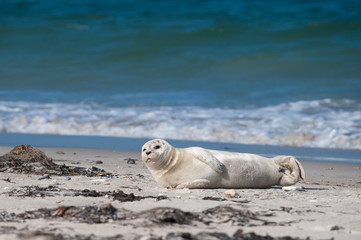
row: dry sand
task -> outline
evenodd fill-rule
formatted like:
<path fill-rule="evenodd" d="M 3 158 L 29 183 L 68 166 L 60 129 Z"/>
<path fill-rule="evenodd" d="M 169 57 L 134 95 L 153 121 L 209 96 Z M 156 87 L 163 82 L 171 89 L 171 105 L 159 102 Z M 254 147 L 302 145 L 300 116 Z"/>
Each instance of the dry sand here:
<path fill-rule="evenodd" d="M 103 177 L 71 176 L 70 180 L 64 176 L 50 176 L 50 179 L 39 180 L 41 175 L 0 172 L 0 239 L 215 239 L 236 239 L 237 234 L 244 237 L 246 233 L 253 233 L 262 236 L 319 239 L 361 239 L 361 165 L 301 161 L 306 172 L 306 180 L 296 185 L 305 188 L 301 191 L 286 191 L 278 187 L 267 189 L 237 189 L 233 192 L 227 189 L 179 190 L 163 188 L 156 183 L 141 160 L 140 153 L 90 149 L 54 148 L 41 148 L 47 156 L 53 158 L 56 163 L 74 166 L 90 167 L 96 166 L 114 174 L 114 177 Z M 130 197 L 129 201 L 114 200 L 112 193 L 118 192 Z M 0 156 L 10 151 L 12 147 L 0 147 Z M 93 196 L 86 196 L 84 189 L 95 190 Z M 144 199 L 132 199 L 131 193 Z M 78 213 L 68 215 L 69 209 Z M 49 214 L 43 215 L 46 210 Z"/>

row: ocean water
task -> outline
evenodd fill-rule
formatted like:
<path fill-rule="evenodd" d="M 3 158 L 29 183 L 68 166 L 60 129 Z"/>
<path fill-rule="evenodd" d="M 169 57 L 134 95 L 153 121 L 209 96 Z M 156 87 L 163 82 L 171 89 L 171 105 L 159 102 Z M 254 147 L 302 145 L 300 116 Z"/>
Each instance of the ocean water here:
<path fill-rule="evenodd" d="M 0 133 L 21 133 L 106 136 L 148 138 L 163 138 L 187 140 L 352 149 L 361 149 L 361 1 L 238 1 L 234 0 L 218 1 L 173 1 L 55 0 L 51 1 L 31 0 L 1 0 L 0 15 Z"/>

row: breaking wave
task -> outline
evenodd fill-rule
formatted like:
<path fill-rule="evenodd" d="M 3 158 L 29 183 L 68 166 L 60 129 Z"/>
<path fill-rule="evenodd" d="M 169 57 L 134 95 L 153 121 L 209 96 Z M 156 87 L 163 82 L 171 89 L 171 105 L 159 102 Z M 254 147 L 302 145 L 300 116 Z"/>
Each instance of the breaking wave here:
<path fill-rule="evenodd" d="M 299 101 L 261 107 L 231 108 L 188 106 L 114 106 L 91 102 L 73 103 L 47 103 L 16 101 L 0 101 L 0 133 L 28 133 L 43 134 L 84 135 L 151 138 L 161 138 L 189 140 L 227 142 L 247 144 L 262 144 L 332 148 L 355 149 L 361 149 L 361 104 L 350 100 L 337 101 L 328 99 L 323 100 Z"/>

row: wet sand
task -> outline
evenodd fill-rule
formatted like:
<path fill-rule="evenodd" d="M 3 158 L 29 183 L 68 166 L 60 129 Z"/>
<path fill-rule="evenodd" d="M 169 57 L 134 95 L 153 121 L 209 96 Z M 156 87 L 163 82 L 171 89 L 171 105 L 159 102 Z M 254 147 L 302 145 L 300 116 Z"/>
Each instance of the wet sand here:
<path fill-rule="evenodd" d="M 240 239 L 257 236 L 275 239 L 288 236 L 292 239 L 361 239 L 361 165 L 301 160 L 306 172 L 306 179 L 296 185 L 303 187 L 302 191 L 286 191 L 277 186 L 267 189 L 237 189 L 233 192 L 226 189 L 166 189 L 156 183 L 141 160 L 139 152 L 132 152 L 108 150 L 73 148 L 39 148 L 56 163 L 75 167 L 96 168 L 103 169 L 112 175 L 86 176 L 67 176 L 27 174 L 4 171 L 0 173 L 0 239 L 223 239 Z M 0 147 L 0 156 L 9 152 L 13 147 Z"/>

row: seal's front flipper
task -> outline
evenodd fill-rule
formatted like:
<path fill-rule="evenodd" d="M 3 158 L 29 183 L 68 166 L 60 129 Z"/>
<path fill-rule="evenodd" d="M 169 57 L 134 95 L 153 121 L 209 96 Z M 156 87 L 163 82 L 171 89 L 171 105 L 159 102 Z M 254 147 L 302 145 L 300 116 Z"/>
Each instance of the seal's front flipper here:
<path fill-rule="evenodd" d="M 281 186 L 285 186 L 292 185 L 298 182 L 300 178 L 305 180 L 305 173 L 303 168 L 301 164 L 295 157 L 289 156 L 278 156 L 273 158 L 273 159 L 277 165 L 278 164 L 280 167 L 279 171 L 283 173 L 279 183 Z"/>
<path fill-rule="evenodd" d="M 209 166 L 218 173 L 220 174 L 224 172 L 225 171 L 225 167 L 223 163 L 221 162 L 208 151 L 206 149 L 195 147 L 191 147 L 193 148 L 188 148 L 188 151 L 191 151 L 192 155 L 197 159 L 201 161 Z"/>
<path fill-rule="evenodd" d="M 178 188 L 191 188 L 195 189 L 200 188 L 205 188 L 209 185 L 210 181 L 205 179 L 196 179 L 196 180 L 189 182 L 182 183 L 175 187 Z"/>

